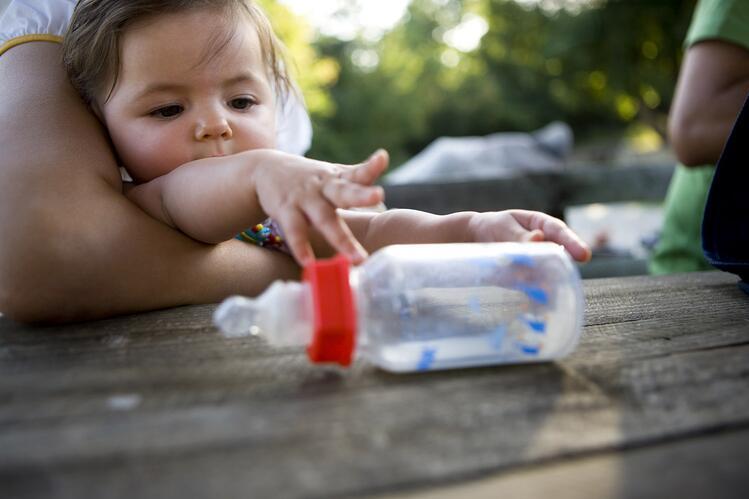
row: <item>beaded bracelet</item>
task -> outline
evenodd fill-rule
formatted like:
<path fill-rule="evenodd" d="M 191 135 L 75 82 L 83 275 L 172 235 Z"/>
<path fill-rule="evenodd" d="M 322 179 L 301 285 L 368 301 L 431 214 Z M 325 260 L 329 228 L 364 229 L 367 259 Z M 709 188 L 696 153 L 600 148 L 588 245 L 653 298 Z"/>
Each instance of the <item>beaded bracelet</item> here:
<path fill-rule="evenodd" d="M 284 241 L 280 228 L 272 219 L 268 218 L 263 223 L 255 225 L 251 228 L 241 232 L 235 238 L 242 241 L 252 243 L 262 247 L 272 248 L 286 253 L 290 253 L 288 248 Z"/>

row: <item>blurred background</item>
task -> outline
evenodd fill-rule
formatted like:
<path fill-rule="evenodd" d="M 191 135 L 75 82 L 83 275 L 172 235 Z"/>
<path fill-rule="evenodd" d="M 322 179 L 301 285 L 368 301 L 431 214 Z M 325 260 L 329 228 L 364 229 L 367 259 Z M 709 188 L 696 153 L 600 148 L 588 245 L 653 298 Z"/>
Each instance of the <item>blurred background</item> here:
<path fill-rule="evenodd" d="M 518 179 L 540 171 L 600 172 L 612 168 L 672 168 L 676 162 L 668 146 L 665 126 L 683 52 L 682 45 L 696 0 L 259 0 L 288 49 L 289 66 L 303 94 L 314 124 L 314 137 L 309 156 L 333 162 L 356 163 L 381 146 L 388 149 L 392 159 L 391 172 L 384 182 L 415 183 L 499 178 Z M 598 187 L 599 196 L 584 194 L 585 205 L 552 204 L 547 210 L 564 219 L 595 248 L 596 261 L 583 272 L 586 277 L 645 273 L 648 252 L 657 239 L 662 217 L 660 202 L 669 177 L 646 177 L 641 178 L 623 195 L 612 195 L 618 186 Z M 559 195 L 536 191 L 537 181 L 524 197 L 519 188 L 504 198 L 507 203 L 489 206 L 546 209 L 542 198 Z M 449 189 L 441 196 L 445 209 L 461 208 L 457 194 Z M 657 192 L 639 196 L 637 188 Z M 576 176 L 570 184 L 576 189 L 581 180 Z M 388 200 L 396 199 L 397 192 L 388 192 Z M 2 10 L 10 0 L 0 0 Z"/>
<path fill-rule="evenodd" d="M 304 94 L 314 125 L 314 141 L 309 156 L 342 163 L 358 162 L 380 146 L 390 150 L 393 172 L 406 163 L 415 170 L 401 176 L 421 183 L 440 170 L 418 167 L 470 144 L 449 142 L 424 150 L 440 137 L 503 137 L 511 142 L 518 132 L 534 132 L 552 123 L 563 124 L 561 148 L 553 166 L 568 169 L 626 167 L 641 165 L 672 167 L 676 162 L 668 146 L 665 128 L 683 51 L 682 45 L 696 1 L 690 0 L 424 0 L 262 0 L 290 52 L 294 74 Z M 585 272 L 587 277 L 645 273 L 648 253 L 658 236 L 662 216 L 659 202 L 608 202 L 604 194 L 599 202 L 583 206 L 565 206 L 560 215 L 596 249 L 597 260 Z M 453 175 L 470 177 L 476 155 L 457 152 L 447 163 Z M 521 171 L 539 163 L 530 146 L 500 166 Z"/>
<path fill-rule="evenodd" d="M 636 160 L 631 157 L 666 153 L 666 120 L 682 53 L 681 47 L 695 2 L 689 0 L 318 0 L 263 0 L 293 59 L 294 70 L 315 123 L 315 136 L 311 155 L 333 161 L 358 162 L 378 147 L 386 147 L 391 153 L 394 165 L 402 164 L 439 136 L 479 136 L 504 131 L 533 131 L 557 119 L 571 125 L 575 138 L 574 160 L 599 162 Z"/>

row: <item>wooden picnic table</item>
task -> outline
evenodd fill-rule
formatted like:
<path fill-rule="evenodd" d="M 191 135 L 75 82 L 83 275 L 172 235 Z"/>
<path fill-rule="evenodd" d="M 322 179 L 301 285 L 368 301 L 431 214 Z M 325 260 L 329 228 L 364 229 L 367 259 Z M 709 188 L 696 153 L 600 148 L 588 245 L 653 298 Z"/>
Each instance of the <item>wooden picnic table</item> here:
<path fill-rule="evenodd" d="M 582 340 L 574 354 L 559 362 L 397 375 L 360 363 L 348 371 L 310 365 L 300 349 L 272 350 L 256 338 L 224 339 L 211 324 L 212 305 L 186 307 L 60 327 L 31 328 L 0 317 L 0 498 L 157 498 L 410 497 L 552 497 L 556 498 L 749 497 L 749 298 L 736 287 L 737 278 L 718 271 L 665 277 L 633 277 L 584 281 L 587 304 Z"/>

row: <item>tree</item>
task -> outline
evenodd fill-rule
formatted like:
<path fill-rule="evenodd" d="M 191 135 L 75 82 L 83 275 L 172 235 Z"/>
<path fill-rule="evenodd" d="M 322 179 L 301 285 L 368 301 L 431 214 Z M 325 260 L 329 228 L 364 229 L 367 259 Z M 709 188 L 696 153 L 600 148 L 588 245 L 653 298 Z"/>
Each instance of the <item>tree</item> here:
<path fill-rule="evenodd" d="M 271 0 L 264 0 L 298 64 L 298 75 L 315 124 L 315 137 L 311 155 L 333 161 L 358 162 L 380 145 L 389 149 L 397 166 L 439 136 L 483 135 L 500 131 L 530 131 L 556 119 L 570 123 L 579 138 L 605 130 L 620 135 L 637 125 L 665 135 L 665 122 L 676 80 L 684 38 L 695 0 L 622 1 L 610 0 L 542 0 L 535 3 L 506 0 L 413 0 L 404 19 L 376 43 L 361 37 L 349 41 L 315 36 L 307 25 Z M 459 46 L 457 34 L 481 28 L 480 44 L 475 48 Z"/>

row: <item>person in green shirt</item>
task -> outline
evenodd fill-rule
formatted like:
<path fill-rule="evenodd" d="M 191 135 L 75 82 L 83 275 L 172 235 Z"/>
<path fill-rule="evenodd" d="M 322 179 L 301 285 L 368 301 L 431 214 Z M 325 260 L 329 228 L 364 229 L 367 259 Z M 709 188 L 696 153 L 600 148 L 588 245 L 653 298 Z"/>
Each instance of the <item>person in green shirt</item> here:
<path fill-rule="evenodd" d="M 681 164 L 677 166 L 666 197 L 663 232 L 649 265 L 650 272 L 656 274 L 694 271 L 711 269 L 702 252 L 700 231 L 706 199 L 717 161 L 734 122 L 749 91 L 749 0 L 699 0 L 685 42 L 686 52 L 681 69 L 669 118 L 669 136 L 676 155 Z"/>

